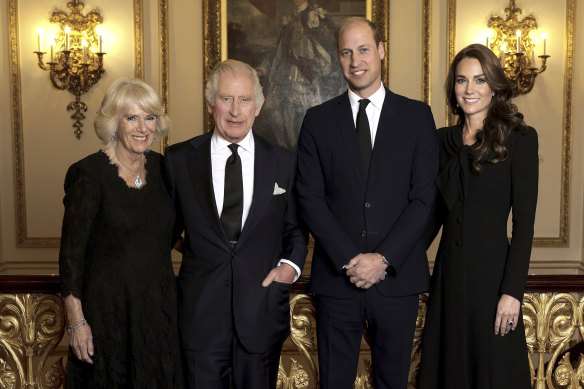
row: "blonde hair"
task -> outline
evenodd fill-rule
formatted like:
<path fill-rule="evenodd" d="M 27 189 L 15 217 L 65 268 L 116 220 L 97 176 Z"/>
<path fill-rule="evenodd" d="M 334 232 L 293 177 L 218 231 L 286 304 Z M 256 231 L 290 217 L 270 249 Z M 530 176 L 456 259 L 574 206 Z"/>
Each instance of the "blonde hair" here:
<path fill-rule="evenodd" d="M 156 116 L 157 127 L 154 136 L 154 141 L 163 138 L 168 134 L 170 127 L 170 119 L 165 113 L 163 104 L 158 95 L 151 86 L 140 80 L 131 80 L 122 78 L 113 82 L 108 89 L 102 101 L 101 106 L 94 121 L 95 132 L 105 146 L 111 146 L 116 144 L 117 140 L 116 132 L 119 120 L 126 111 L 130 105 L 135 104 L 139 105 L 143 111 Z"/>
<path fill-rule="evenodd" d="M 230 72 L 237 74 L 249 75 L 252 79 L 254 84 L 254 104 L 256 108 L 261 106 L 264 101 L 264 97 L 262 89 L 256 70 L 247 63 L 231 59 L 229 59 L 222 62 L 214 68 L 207 82 L 205 90 L 205 99 L 209 105 L 214 106 L 215 104 L 215 97 L 217 90 L 219 77 L 223 74 Z"/>

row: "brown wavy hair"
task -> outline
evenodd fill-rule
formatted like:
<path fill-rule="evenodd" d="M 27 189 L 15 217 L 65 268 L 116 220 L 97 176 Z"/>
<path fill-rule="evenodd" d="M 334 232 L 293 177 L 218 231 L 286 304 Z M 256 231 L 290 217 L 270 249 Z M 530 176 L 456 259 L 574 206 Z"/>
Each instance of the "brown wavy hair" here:
<path fill-rule="evenodd" d="M 481 44 L 471 44 L 460 51 L 451 63 L 445 83 L 445 90 L 448 104 L 454 114 L 458 115 L 458 125 L 463 125 L 465 115 L 463 109 L 458 105 L 455 93 L 456 69 L 459 63 L 466 58 L 474 58 L 478 60 L 481 66 L 487 82 L 493 93 L 494 93 L 481 129 L 482 135 L 480 143 L 476 146 L 472 166 L 475 172 L 480 174 L 482 170 L 481 163 L 498 163 L 504 161 L 508 155 L 508 151 L 504 144 L 512 130 L 527 131 L 527 126 L 523 120 L 524 116 L 511 101 L 513 90 L 512 84 L 506 77 L 503 69 L 496 55 L 488 48 Z M 488 152 L 494 150 L 495 157 L 487 159 Z"/>

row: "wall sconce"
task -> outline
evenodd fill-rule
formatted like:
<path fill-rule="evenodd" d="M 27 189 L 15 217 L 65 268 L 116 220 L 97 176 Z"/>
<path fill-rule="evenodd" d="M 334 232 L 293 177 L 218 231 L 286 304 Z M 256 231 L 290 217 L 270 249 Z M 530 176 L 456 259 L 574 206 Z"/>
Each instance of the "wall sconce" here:
<path fill-rule="evenodd" d="M 82 121 L 86 116 L 82 113 L 87 111 L 87 105 L 79 98 L 100 80 L 104 71 L 103 67 L 103 49 L 102 35 L 96 31 L 96 26 L 104 21 L 98 10 L 93 10 L 86 15 L 81 14 L 85 5 L 78 0 L 74 0 L 66 4 L 70 11 L 69 15 L 59 10 L 54 11 L 48 21 L 59 25 L 60 29 L 55 39 L 51 40 L 50 51 L 50 61 L 46 63 L 42 62 L 44 54 L 42 44 L 42 30 L 38 29 L 38 51 L 34 51 L 38 58 L 38 66 L 44 70 L 48 70 L 51 83 L 56 89 L 68 91 L 75 96 L 75 101 L 70 102 L 67 106 L 67 111 L 75 111 L 70 117 L 75 120 L 73 126 L 75 136 L 80 139 L 82 132 Z"/>
<path fill-rule="evenodd" d="M 516 7 L 515 0 L 510 0 L 510 5 L 505 9 L 506 17 L 504 21 L 500 16 L 492 16 L 489 20 L 487 25 L 496 34 L 487 37 L 486 45 L 498 56 L 507 77 L 513 83 L 514 97 L 531 91 L 534 85 L 536 76 L 546 70 L 546 63 L 549 56 L 546 52 L 547 35 L 542 34 L 543 44 L 543 54 L 538 56 L 541 61 L 541 67 L 537 68 L 535 58 L 535 47 L 530 38 L 530 32 L 537 29 L 536 17 L 529 15 L 519 22 L 518 17 L 522 13 L 522 9 Z"/>

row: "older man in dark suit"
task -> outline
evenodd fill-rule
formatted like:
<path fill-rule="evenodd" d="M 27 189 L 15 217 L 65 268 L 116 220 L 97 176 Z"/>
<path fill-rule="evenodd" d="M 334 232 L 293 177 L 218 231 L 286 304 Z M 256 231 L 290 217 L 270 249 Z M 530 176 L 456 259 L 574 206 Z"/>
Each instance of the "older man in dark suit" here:
<path fill-rule="evenodd" d="M 439 153 L 434 121 L 428 105 L 395 94 L 384 87 L 381 81 L 381 61 L 386 54 L 374 24 L 364 18 L 349 18 L 340 27 L 337 41 L 339 64 L 349 85 L 348 92 L 307 111 L 298 142 L 298 188 L 301 213 L 316 242 L 314 250 L 311 277 L 311 291 L 315 294 L 316 304 L 319 360 L 322 389 L 351 389 L 356 376 L 362 330 L 367 327 L 372 353 L 375 389 L 405 389 L 407 385 L 409 364 L 418 306 L 418 294 L 429 289 L 429 272 L 423 235 L 433 211 L 436 191 L 434 181 L 438 171 Z"/>
<path fill-rule="evenodd" d="M 263 95 L 255 70 L 245 63 L 229 60 L 220 64 L 211 74 L 205 93 L 208 109 L 214 115 L 215 131 L 169 147 L 166 152 L 166 172 L 171 195 L 177 211 L 176 237 L 184 231 L 184 254 L 179 276 L 179 320 L 188 388 L 202 389 L 229 388 L 275 388 L 281 347 L 289 331 L 289 292 L 291 284 L 300 274 L 305 260 L 307 234 L 298 226 L 295 181 L 296 159 L 292 152 L 270 144 L 252 132 L 252 125 L 262 106 Z"/>

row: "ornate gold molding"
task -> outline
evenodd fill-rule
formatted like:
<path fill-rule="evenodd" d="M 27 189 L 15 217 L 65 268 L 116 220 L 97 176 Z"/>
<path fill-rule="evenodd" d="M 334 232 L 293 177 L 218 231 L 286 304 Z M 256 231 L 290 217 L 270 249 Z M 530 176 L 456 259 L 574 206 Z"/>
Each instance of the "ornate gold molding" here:
<path fill-rule="evenodd" d="M 59 247 L 60 237 L 29 237 L 27 231 L 26 201 L 25 180 L 24 151 L 21 88 L 20 52 L 18 34 L 18 0 L 8 0 L 8 29 L 9 51 L 10 90 L 12 114 L 13 142 L 13 158 L 15 182 L 15 218 L 17 247 L 24 248 L 54 248 Z M 139 79 L 139 73 L 143 73 L 143 15 L 135 11 L 143 9 L 143 0 L 133 0 L 134 17 L 134 31 L 136 40 L 134 53 L 135 75 Z"/>
<path fill-rule="evenodd" d="M 0 315 L 2 319 L 0 323 L 0 374 L 2 387 L 15 388 L 26 388 L 55 389 L 61 386 L 64 380 L 65 373 L 61 359 L 47 369 L 44 368 L 48 358 L 63 336 L 65 324 L 65 316 L 63 303 L 59 296 L 47 294 L 0 294 Z"/>
<path fill-rule="evenodd" d="M 227 51 L 225 46 L 226 38 L 226 20 L 227 0 L 203 0 L 203 90 L 213 68 L 223 60 L 225 60 Z M 366 0 L 367 17 L 375 23 L 378 29 L 385 46 L 386 55 L 382 65 L 382 79 L 385 85 L 389 85 L 389 34 L 390 0 Z M 212 117 L 207 114 L 204 123 L 205 132 L 210 131 L 213 127 Z M 206 102 L 203 100 L 203 112 L 207 112 Z"/>
<path fill-rule="evenodd" d="M 430 105 L 431 101 L 431 44 L 432 22 L 432 0 L 422 0 L 422 101 Z"/>
<path fill-rule="evenodd" d="M 447 11 L 448 16 L 447 29 L 447 36 L 448 40 L 447 47 L 447 60 L 446 69 L 448 69 L 453 60 L 455 55 L 456 23 L 456 0 L 448 0 Z M 446 125 L 449 126 L 453 125 L 455 121 L 454 115 L 451 111 L 447 104 L 446 106 Z"/>
<path fill-rule="evenodd" d="M 170 115 L 169 98 L 169 37 L 168 14 L 168 0 L 159 0 L 158 6 L 159 18 L 159 40 L 160 44 L 159 48 L 160 54 L 160 95 L 164 105 L 167 115 Z M 166 136 L 162 141 L 162 149 L 164 150 L 169 144 L 169 136 Z"/>
<path fill-rule="evenodd" d="M 133 5 L 134 19 L 134 39 L 135 73 L 134 77 L 137 79 L 144 80 L 144 58 L 143 54 L 144 42 L 144 32 L 143 34 L 144 19 L 143 0 L 134 1 Z"/>
<path fill-rule="evenodd" d="M 566 0 L 566 33 L 564 67 L 564 86 L 562 132 L 561 180 L 560 189 L 560 213 L 559 234 L 555 237 L 534 237 L 533 242 L 533 246 L 546 247 L 567 247 L 569 243 L 569 210 L 570 188 L 571 160 L 572 105 L 572 82 L 574 50 L 574 28 L 576 9 L 576 0 Z M 448 49 L 447 54 L 448 62 L 447 67 L 453 61 L 455 54 L 456 24 L 456 0 L 448 0 L 448 24 L 447 28 L 448 44 Z M 446 111 L 447 125 L 451 125 L 455 123 L 455 119 L 448 106 L 446 106 Z"/>

